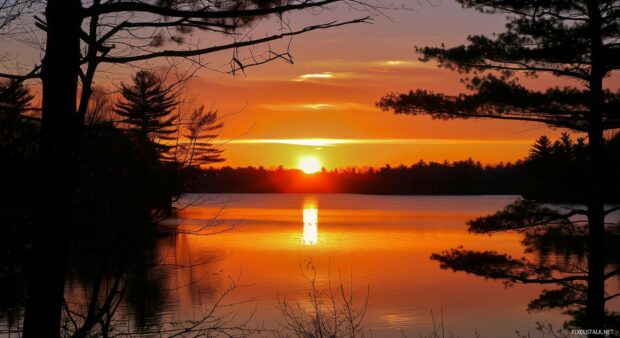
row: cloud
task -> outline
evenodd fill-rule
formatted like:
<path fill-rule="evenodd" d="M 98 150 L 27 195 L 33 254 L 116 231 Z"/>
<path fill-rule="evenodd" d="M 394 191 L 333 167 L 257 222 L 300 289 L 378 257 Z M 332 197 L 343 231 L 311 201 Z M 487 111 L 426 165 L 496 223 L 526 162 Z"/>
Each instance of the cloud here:
<path fill-rule="evenodd" d="M 373 139 L 354 139 L 332 138 L 309 138 L 287 139 L 266 139 L 237 139 L 226 143 L 231 144 L 277 144 L 302 146 L 323 147 L 331 147 L 341 145 L 527 145 L 531 144 L 532 140 L 513 139 L 504 140 L 506 139 L 499 140 L 495 139 L 487 140 L 465 139 L 381 139 L 377 138 Z"/>
<path fill-rule="evenodd" d="M 278 111 L 285 111 L 289 112 L 296 111 L 309 111 L 338 110 L 340 111 L 345 110 L 354 110 L 358 111 L 365 110 L 375 110 L 374 106 L 368 106 L 357 103 L 349 102 L 318 102 L 314 103 L 282 103 L 264 104 L 260 106 L 269 110 Z"/>
<path fill-rule="evenodd" d="M 302 146 L 323 147 L 329 147 L 333 146 L 337 144 L 346 144 L 348 140 L 340 139 L 314 138 L 307 138 L 303 139 L 243 139 L 233 140 L 228 143 L 231 144 L 273 144 L 296 145 Z"/>
<path fill-rule="evenodd" d="M 293 81 L 301 82 L 306 81 L 332 80 L 339 79 L 346 79 L 350 78 L 357 77 L 356 73 L 352 71 L 345 71 L 333 72 L 323 71 L 325 72 L 308 73 L 300 75 L 293 79 Z"/>
<path fill-rule="evenodd" d="M 380 67 L 392 68 L 396 67 L 411 68 L 430 68 L 435 69 L 437 65 L 432 62 L 427 63 L 416 60 L 403 60 L 399 59 L 385 60 L 376 60 L 362 61 L 342 60 L 336 59 L 334 60 L 320 60 L 306 61 L 303 65 L 314 67 L 328 67 L 338 69 L 353 69 L 357 70 Z"/>
<path fill-rule="evenodd" d="M 334 60 L 318 60 L 305 62 L 304 65 L 320 71 L 302 74 L 292 79 L 292 81 L 301 82 L 312 82 L 355 79 L 377 79 L 377 73 L 387 73 L 400 74 L 404 77 L 409 77 L 408 72 L 415 72 L 432 70 L 433 72 L 437 72 L 437 65 L 432 62 L 426 63 L 415 60 L 409 60 L 393 59 L 391 60 L 350 61 Z"/>
<path fill-rule="evenodd" d="M 312 73 L 299 75 L 296 79 L 296 81 L 302 81 L 312 79 L 326 79 L 333 78 L 334 74 L 330 72 L 323 72 L 321 73 Z"/>
<path fill-rule="evenodd" d="M 333 106 L 329 105 L 331 104 L 322 103 L 319 103 L 315 104 L 309 104 L 303 105 L 303 109 L 304 108 L 312 110 L 318 110 L 327 109 Z"/>

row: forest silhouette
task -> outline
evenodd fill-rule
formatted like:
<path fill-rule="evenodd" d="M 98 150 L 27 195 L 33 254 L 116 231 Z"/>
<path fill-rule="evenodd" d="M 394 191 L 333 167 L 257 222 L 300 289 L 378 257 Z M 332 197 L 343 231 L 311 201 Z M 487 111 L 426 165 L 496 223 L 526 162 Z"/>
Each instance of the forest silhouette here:
<path fill-rule="evenodd" d="M 422 160 L 416 164 L 363 169 L 351 168 L 327 170 L 308 175 L 297 169 L 250 167 L 191 168 L 184 172 L 181 178 L 184 192 L 199 193 L 346 193 L 412 195 L 521 195 L 526 198 L 544 202 L 566 203 L 579 202 L 587 187 L 583 172 L 587 161 L 585 155 L 586 151 L 583 139 L 574 140 L 566 133 L 552 142 L 544 135 L 532 145 L 529 156 L 514 163 L 486 165 L 472 159 L 452 162 L 426 162 Z M 610 182 L 618 182 L 615 178 L 617 174 L 619 142 L 617 136 L 605 146 L 609 158 L 607 174 Z M 617 184 L 613 183 L 605 187 L 605 202 L 618 202 Z M 574 184 L 563 184 L 570 180 Z"/>

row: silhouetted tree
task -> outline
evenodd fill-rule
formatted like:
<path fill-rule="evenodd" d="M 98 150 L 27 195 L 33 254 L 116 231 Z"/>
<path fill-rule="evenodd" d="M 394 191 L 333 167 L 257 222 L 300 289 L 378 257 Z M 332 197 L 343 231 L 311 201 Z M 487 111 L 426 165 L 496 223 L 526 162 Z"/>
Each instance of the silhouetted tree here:
<path fill-rule="evenodd" d="M 0 188 L 1 212 L 5 221 L 3 225 L 10 227 L 17 227 L 29 222 L 21 221 L 10 216 L 32 214 L 31 197 L 32 178 L 38 149 L 38 138 L 40 130 L 39 120 L 31 115 L 33 108 L 31 104 L 33 97 L 29 88 L 19 81 L 13 80 L 0 82 L 0 170 L 3 174 L 0 178 Z"/>
<path fill-rule="evenodd" d="M 0 158 L 4 161 L 9 161 L 9 156 L 27 156 L 27 153 L 32 153 L 34 142 L 33 120 L 25 114 L 31 110 L 31 102 L 33 98 L 29 88 L 25 86 L 22 82 L 15 80 L 0 82 Z"/>
<path fill-rule="evenodd" d="M 552 150 L 552 145 L 550 140 L 547 136 L 543 135 L 538 139 L 532 147 L 532 148 L 530 152 L 531 156 L 535 158 L 544 158 L 550 155 Z"/>
<path fill-rule="evenodd" d="M 20 117 L 31 108 L 30 104 L 33 97 L 31 94 L 29 89 L 22 82 L 15 80 L 5 81 L 0 82 L 0 125 L 3 130 L 6 129 L 12 128 L 17 119 Z"/>
<path fill-rule="evenodd" d="M 402 195 L 461 195 L 484 194 L 517 194 L 524 166 L 523 162 L 492 166 L 483 166 L 470 160 L 447 163 L 418 163 L 411 166 L 385 167 L 365 170 L 343 169 L 323 170 L 318 173 L 308 175 L 297 169 L 285 169 L 281 167 L 271 169 L 247 167 L 233 168 L 229 167 L 215 168 L 194 168 L 183 173 L 183 179 L 186 183 L 183 192 L 202 193 L 348 193 Z"/>
<path fill-rule="evenodd" d="M 158 58 L 193 58 L 193 62 L 205 66 L 199 56 L 220 51 L 232 51 L 231 63 L 233 71 L 279 59 L 291 62 L 288 50 L 278 51 L 267 48 L 261 55 L 254 49 L 247 49 L 250 55 L 243 56 L 240 49 L 290 37 L 311 31 L 367 21 L 366 18 L 312 25 L 286 31 L 280 31 L 256 38 L 249 34 L 253 21 L 272 15 L 281 20 L 288 12 L 318 8 L 344 0 L 238 1 L 227 0 L 209 1 L 188 1 L 184 0 L 154 1 L 49 0 L 45 1 L 4 1 L 0 7 L 0 28 L 9 31 L 17 24 L 32 25 L 23 27 L 37 41 L 45 41 L 42 61 L 26 74 L 0 74 L 3 77 L 13 79 L 41 79 L 42 101 L 40 147 L 39 203 L 32 235 L 31 284 L 24 324 L 23 337 L 58 337 L 64 288 L 68 229 L 67 219 L 73 211 L 71 202 L 78 188 L 74 180 L 80 167 L 78 152 L 94 78 L 101 64 L 124 64 Z M 219 37 L 205 38 L 199 41 L 223 41 L 212 45 L 188 43 L 184 40 L 195 30 Z M 24 13 L 33 13 L 33 21 L 15 19 Z M 363 2 L 353 2 L 357 5 L 364 6 Z"/>
<path fill-rule="evenodd" d="M 131 85 L 121 84 L 121 91 L 122 98 L 115 103 L 114 112 L 124 118 L 121 122 L 126 123 L 131 131 L 144 141 L 151 143 L 160 154 L 167 152 L 172 146 L 164 142 L 176 139 L 177 125 L 178 115 L 174 114 L 174 108 L 178 104 L 172 87 L 165 86 L 162 79 L 153 72 L 146 70 L 140 70 L 133 76 Z"/>
<path fill-rule="evenodd" d="M 222 122 L 218 121 L 218 112 L 214 110 L 204 112 L 204 106 L 201 106 L 192 112 L 185 133 L 182 135 L 188 140 L 186 146 L 184 164 L 188 167 L 198 166 L 212 163 L 223 162 L 224 158 L 221 155 L 223 150 L 213 145 L 212 140 L 216 137 L 223 126 Z"/>
<path fill-rule="evenodd" d="M 587 193 L 579 200 L 588 207 L 582 211 L 588 217 L 588 267 L 589 273 L 586 313 L 586 323 L 589 328 L 605 328 L 604 251 L 605 217 L 608 213 L 603 206 L 606 186 L 605 171 L 604 131 L 620 127 L 620 117 L 617 113 L 620 105 L 620 93 L 613 93 L 603 88 L 603 79 L 620 67 L 620 47 L 617 42 L 620 37 L 620 2 L 616 0 L 545 1 L 487 0 L 458 0 L 463 6 L 487 13 L 505 14 L 509 17 L 505 32 L 490 37 L 478 35 L 468 37 L 469 44 L 450 48 L 423 47 L 416 50 L 422 54 L 421 61 L 435 60 L 443 67 L 465 73 L 474 72 L 474 77 L 465 80 L 472 93 L 452 96 L 419 89 L 405 94 L 388 94 L 376 104 L 386 110 L 391 109 L 398 114 L 426 114 L 438 119 L 474 118 L 531 121 L 587 133 L 588 143 Z M 545 73 L 581 82 L 582 87 L 551 88 L 545 91 L 530 90 L 519 84 L 516 75 L 523 73 L 528 75 Z"/>
<path fill-rule="evenodd" d="M 31 224 L 34 196 L 32 192 L 32 178 L 36 161 L 37 140 L 39 129 L 37 121 L 29 117 L 29 112 L 32 108 L 31 103 L 32 96 L 29 89 L 22 82 L 12 81 L 0 81 L 0 173 L 0 234 L 0 289 L 12 292 L 0 292 L 0 320 L 12 325 L 19 322 L 23 314 L 23 308 L 19 308 L 26 296 L 22 288 L 15 287 L 25 282 L 20 265 L 14 263 L 23 256 L 23 243 L 15 239 L 24 236 L 26 226 Z"/>

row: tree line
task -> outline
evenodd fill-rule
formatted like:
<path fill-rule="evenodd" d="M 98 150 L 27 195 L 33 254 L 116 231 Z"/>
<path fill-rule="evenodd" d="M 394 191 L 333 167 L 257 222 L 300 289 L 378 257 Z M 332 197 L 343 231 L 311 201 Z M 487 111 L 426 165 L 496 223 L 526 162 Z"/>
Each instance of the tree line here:
<path fill-rule="evenodd" d="M 436 195 L 457 194 L 516 194 L 519 175 L 522 170 L 522 162 L 486 166 L 471 160 L 439 163 L 422 161 L 410 166 L 403 165 L 394 167 L 388 165 L 380 168 L 370 168 L 366 170 L 344 169 L 325 170 L 309 175 L 298 169 L 286 169 L 281 167 L 274 169 L 266 169 L 262 167 L 230 167 L 197 169 L 187 172 L 184 187 L 187 192 L 220 193 L 344 193 L 405 195 L 410 194 Z"/>
<path fill-rule="evenodd" d="M 587 186 L 584 176 L 584 167 L 587 162 L 584 138 L 572 139 L 569 133 L 564 133 L 554 141 L 543 135 L 532 145 L 529 156 L 518 161 L 488 165 L 470 159 L 462 161 L 426 162 L 422 160 L 412 165 L 388 166 L 361 170 L 356 168 L 325 170 L 309 175 L 297 169 L 253 167 L 246 167 L 194 168 L 185 172 L 183 178 L 183 191 L 194 193 L 341 193 L 419 195 L 452 195 L 507 194 L 520 195 L 543 202 L 579 202 Z M 620 151 L 620 138 L 615 137 L 605 145 L 610 158 L 607 174 L 611 183 L 606 192 L 606 202 L 615 202 L 620 199 L 615 192 L 620 188 L 617 170 L 620 160 L 617 155 Z M 575 184 L 564 184 L 572 180 Z"/>

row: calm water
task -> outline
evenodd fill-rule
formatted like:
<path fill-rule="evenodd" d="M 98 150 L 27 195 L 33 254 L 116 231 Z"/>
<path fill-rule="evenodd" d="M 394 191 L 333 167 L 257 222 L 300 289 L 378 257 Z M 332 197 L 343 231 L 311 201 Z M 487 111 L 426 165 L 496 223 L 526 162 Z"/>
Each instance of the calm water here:
<path fill-rule="evenodd" d="M 466 230 L 466 220 L 493 213 L 515 200 L 516 196 L 387 196 L 276 194 L 242 194 L 238 195 L 185 195 L 177 206 L 182 208 L 177 219 L 170 220 L 165 224 L 182 231 L 178 234 L 154 241 L 148 239 L 130 259 L 129 273 L 123 283 L 126 290 L 114 324 L 122 332 L 156 332 L 171 325 L 201 318 L 235 280 L 240 286 L 224 298 L 215 316 L 235 314 L 232 325 L 250 318 L 249 325 L 275 329 L 283 318 L 277 304 L 285 300 L 303 309 L 309 307 L 308 296 L 311 286 L 307 278 L 316 270 L 315 285 L 323 292 L 330 283 L 354 292 L 354 308 L 369 300 L 364 322 L 366 336 L 383 337 L 416 337 L 430 334 L 433 320 L 440 321 L 442 311 L 446 328 L 460 337 L 472 337 L 476 331 L 484 338 L 515 337 L 515 330 L 533 333 L 532 338 L 541 336 L 535 330 L 536 322 L 550 323 L 559 328 L 569 318 L 556 311 L 527 313 L 527 304 L 538 296 L 543 287 L 536 285 L 518 285 L 508 288 L 500 281 L 487 280 L 463 273 L 440 269 L 438 262 L 428 259 L 433 254 L 461 246 L 473 250 L 491 250 L 536 260 L 531 254 L 526 254 L 519 233 L 502 233 L 491 236 L 469 234 Z M 83 313 L 95 270 L 92 258 L 82 254 L 74 257 L 66 292 L 68 307 L 75 313 Z M 8 327 L 18 327 L 22 314 L 19 310 L 0 314 L 0 333 Z M 620 302 L 616 300 L 607 304 L 611 310 L 620 310 Z"/>
<path fill-rule="evenodd" d="M 330 278 L 337 283 L 340 277 L 354 290 L 357 300 L 361 305 L 369 289 L 365 327 L 376 337 L 401 336 L 401 329 L 410 337 L 430 333 L 433 311 L 437 320 L 442 310 L 446 327 L 462 337 L 472 336 L 476 330 L 484 337 L 512 337 L 515 330 L 534 332 L 535 322 L 553 323 L 557 328 L 567 318 L 557 312 L 527 313 L 526 306 L 541 290 L 541 286 L 519 285 L 507 288 L 500 282 L 439 269 L 439 263 L 429 260 L 431 254 L 462 245 L 467 249 L 500 251 L 518 257 L 525 256 L 520 234 L 474 235 L 467 233 L 465 222 L 469 219 L 494 212 L 515 200 L 514 196 L 437 197 L 407 196 L 241 194 L 237 195 L 186 195 L 179 205 L 190 204 L 175 222 L 188 232 L 160 243 L 157 250 L 162 259 L 179 266 L 166 280 L 170 292 L 161 311 L 169 320 L 180 321 L 195 317 L 227 287 L 230 278 L 239 279 L 244 286 L 234 291 L 229 297 L 230 302 L 242 302 L 236 306 L 240 317 L 255 312 L 253 321 L 273 328 L 281 314 L 277 308 L 278 299 L 307 305 L 307 295 L 310 285 L 304 277 L 308 264 L 316 268 L 318 285 L 325 286 Z M 203 235 L 190 234 L 199 229 Z"/>

